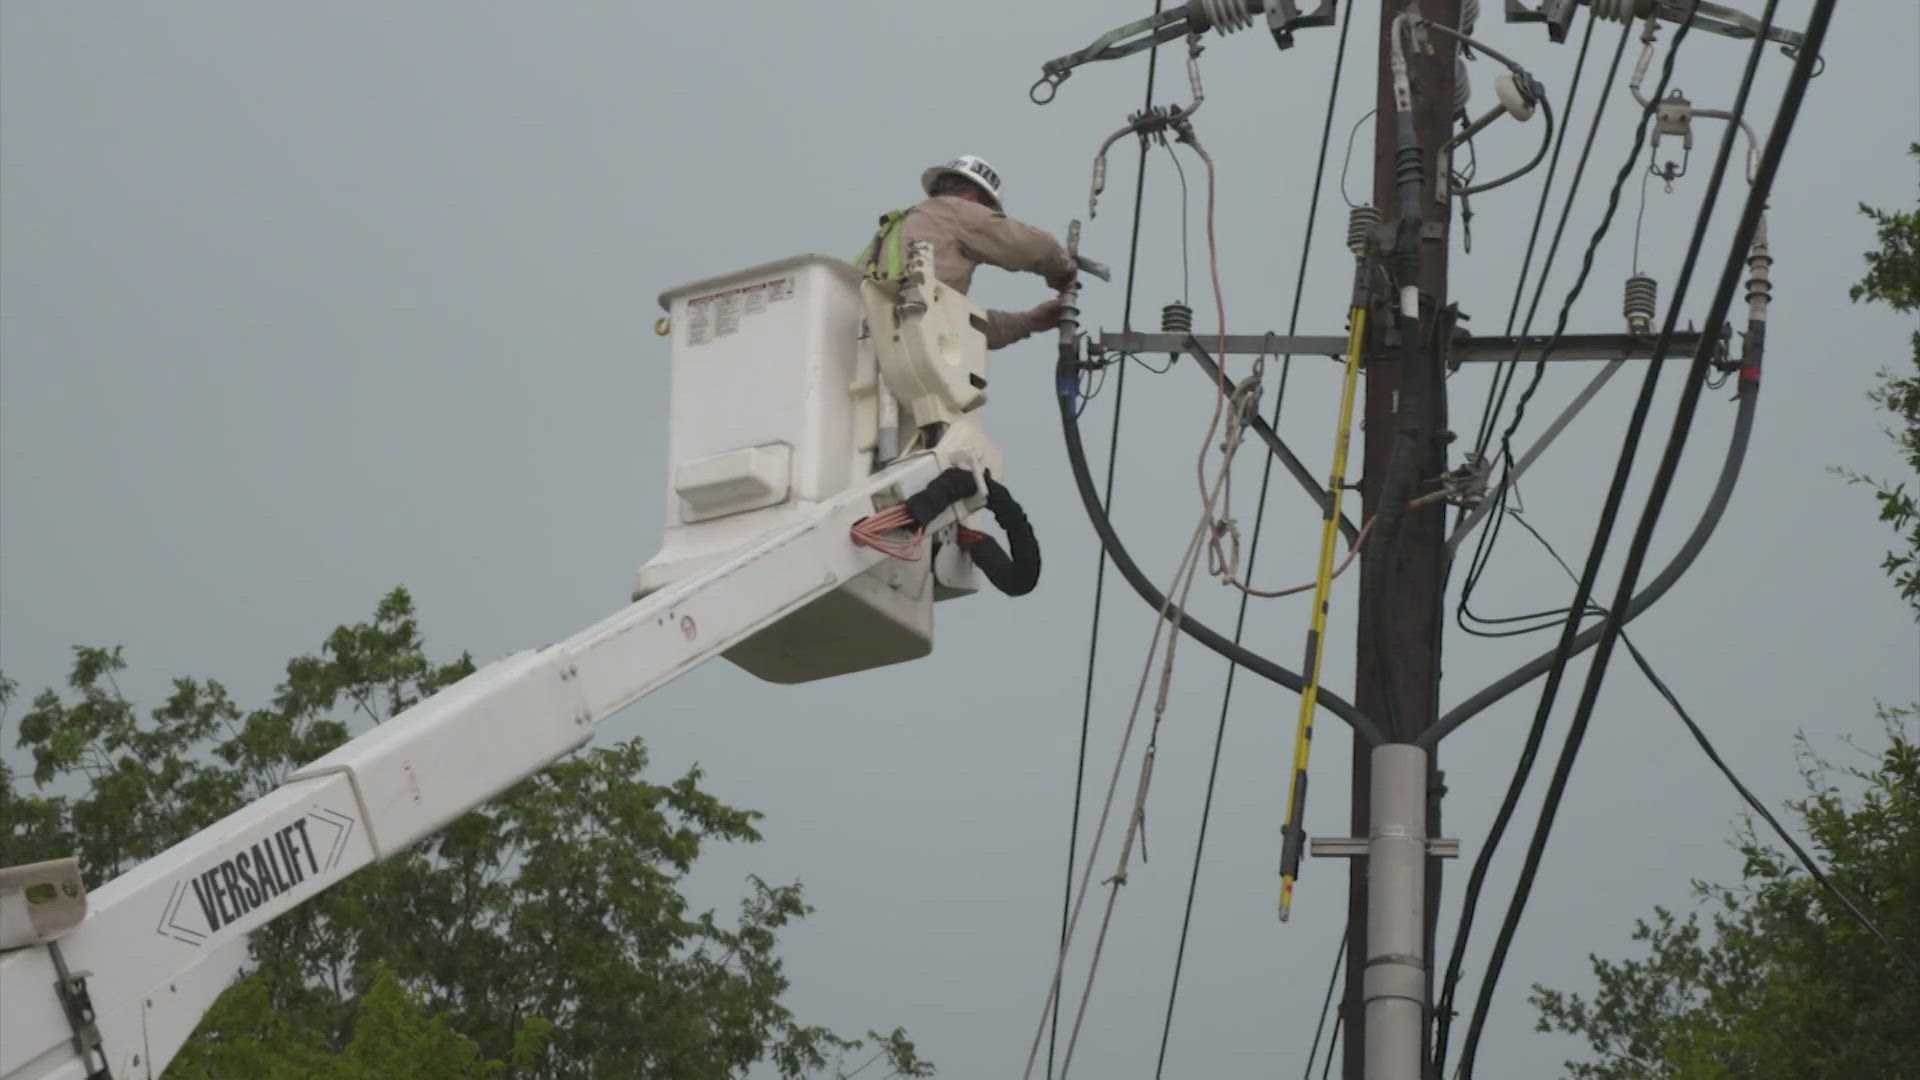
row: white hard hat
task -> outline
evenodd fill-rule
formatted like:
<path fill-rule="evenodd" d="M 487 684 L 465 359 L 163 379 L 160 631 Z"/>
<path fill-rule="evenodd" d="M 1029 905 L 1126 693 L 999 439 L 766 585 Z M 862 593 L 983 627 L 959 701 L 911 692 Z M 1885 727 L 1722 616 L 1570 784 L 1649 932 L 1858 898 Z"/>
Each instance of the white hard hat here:
<path fill-rule="evenodd" d="M 957 175 L 972 183 L 985 193 L 997 209 L 1001 204 L 1001 181 L 996 171 L 982 158 L 972 155 L 962 155 L 945 164 L 931 167 L 924 171 L 922 178 L 923 191 L 931 195 L 935 181 L 946 175 Z"/>

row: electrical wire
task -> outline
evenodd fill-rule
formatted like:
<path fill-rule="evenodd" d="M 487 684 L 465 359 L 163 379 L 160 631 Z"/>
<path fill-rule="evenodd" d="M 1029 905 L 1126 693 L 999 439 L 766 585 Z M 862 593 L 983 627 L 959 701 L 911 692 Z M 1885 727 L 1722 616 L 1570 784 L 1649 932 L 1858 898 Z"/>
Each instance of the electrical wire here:
<path fill-rule="evenodd" d="M 1743 362 L 1743 370 L 1735 398 L 1735 417 L 1718 477 L 1697 522 L 1666 567 L 1636 595 L 1621 615 L 1622 622 L 1632 621 L 1661 599 L 1691 568 L 1723 520 L 1740 477 L 1758 413 L 1761 356 L 1750 348 Z M 1415 740 L 1418 745 L 1430 747 L 1475 716 L 1549 671 L 1558 655 L 1557 647 L 1540 654 L 1458 703 Z M 1595 626 L 1583 630 L 1573 645 L 1576 656 L 1598 642 L 1602 628 Z"/>
<path fill-rule="evenodd" d="M 1230 666 L 1226 673 L 1207 782 L 1156 1065 L 1156 1080 L 1163 1075 L 1205 847 L 1224 740 L 1224 734 L 1239 666 Z M 1304 230 L 1288 327 L 1289 336 L 1297 331 L 1329 152 L 1332 131 L 1352 23 L 1352 4 L 1341 16 L 1341 24 Z M 1248 551 L 1247 576 L 1252 578 L 1267 510 L 1274 455 L 1269 453 L 1264 460 L 1254 525 Z M 1278 428 L 1293 356 L 1284 356 L 1270 426 Z M 1236 648 L 1242 640 L 1250 598 L 1244 594 L 1240 598 L 1231 641 Z"/>
<path fill-rule="evenodd" d="M 1342 936 L 1335 954 L 1335 961 L 1324 996 L 1302 1080 L 1310 1080 L 1314 1062 L 1317 1057 L 1326 1020 L 1334 998 L 1334 992 L 1344 967 L 1344 962 L 1350 934 L 1350 927 Z M 1330 1042 L 1328 1050 L 1329 1065 L 1333 1054 L 1333 1047 Z"/>
<path fill-rule="evenodd" d="M 1896 942 L 1842 890 L 1833 884 L 1811 856 L 1727 764 L 1707 735 L 1623 629 L 1619 639 L 1649 682 L 1673 709 L 1696 743 L 1748 806 L 1768 824 L 1775 834 L 1791 851 L 1812 879 L 1846 910 L 1861 926 L 1874 936 L 1913 974 L 1920 977 L 1920 963 Z M 1578 577 L 1549 541 L 1530 523 L 1516 513 L 1509 511 L 1515 522 L 1536 539 L 1569 576 L 1577 581 Z"/>
<path fill-rule="evenodd" d="M 1023 1076 L 1031 1076 L 1049 1013 L 1056 1015 L 1069 947 L 1092 883 L 1092 874 L 1104 835 L 1163 631 L 1183 613 L 1214 508 L 1210 503 L 1203 504 L 1200 519 L 1155 619 L 1149 650 L 1123 733 L 1113 773 L 1087 858 L 1065 937 L 1057 959 L 1046 1002 Z M 1175 649 L 1180 639 L 1175 633 L 1169 639 L 1152 721 L 1152 735 L 1142 762 L 1138 793 L 1122 847 L 1118 871 L 1105 883 L 1112 885 L 1096 940 L 1080 1002 L 1061 1065 L 1061 1078 L 1067 1075 L 1093 989 L 1120 886 L 1125 884 L 1134 841 L 1144 823 L 1144 806 L 1154 758 L 1158 730 L 1168 704 Z M 1218 469 L 1224 474 L 1230 469 L 1243 427 L 1239 420 L 1247 405 L 1247 395 L 1237 390 L 1230 404 L 1231 432 Z M 1209 489 L 1217 494 L 1220 487 L 1217 483 Z"/>
<path fill-rule="evenodd" d="M 1555 116 L 1549 99 L 1542 97 L 1539 102 L 1545 125 L 1542 141 L 1534 157 L 1524 165 L 1501 177 L 1478 185 L 1469 184 L 1454 193 L 1456 197 L 1464 198 L 1489 192 L 1521 178 L 1535 169 L 1546 156 L 1555 132 Z"/>
<path fill-rule="evenodd" d="M 1520 332 L 1524 337 L 1531 329 L 1542 300 L 1601 126 L 1608 106 L 1631 31 L 1631 25 L 1624 26 L 1571 181 Z M 1455 611 L 1455 623 L 1468 633 L 1478 633 L 1472 622 L 1491 622 L 1471 612 L 1471 597 L 1491 561 L 1502 519 L 1497 511 L 1504 506 L 1512 486 L 1514 464 L 1510 451 L 1510 432 L 1503 444 L 1507 451 L 1503 481 L 1493 495 L 1496 512 L 1476 542 Z M 1473 453 L 1476 457 L 1485 458 L 1498 415 L 1503 408 L 1519 366 L 1517 350 L 1514 357 L 1503 362 L 1495 377 L 1497 393 L 1491 391 Z M 1559 158 L 1557 149 L 1538 205 L 1526 257 L 1516 283 L 1505 332 L 1512 335 Z M 1568 99 L 1569 121 L 1575 92 L 1579 86 L 1587 46 L 1599 17 L 1591 15 Z M 1578 296 L 1585 278 L 1571 294 L 1568 303 Z M 1562 131 L 1571 132 L 1571 122 Z"/>
<path fill-rule="evenodd" d="M 1591 12 L 1569 84 L 1565 106 L 1567 123 L 1562 126 L 1559 144 L 1555 146 L 1542 187 L 1524 256 L 1516 282 L 1504 333 L 1513 334 L 1529 276 L 1565 141 L 1573 126 L 1574 107 L 1584 76 L 1585 65 L 1598 17 Z M 1494 394 L 1490 391 L 1479 427 L 1474 453 L 1483 456 L 1491 439 L 1496 413 Z M 1495 371 L 1493 383 L 1497 384 L 1502 374 L 1506 374 L 1510 382 L 1514 361 L 1505 361 Z M 1602 92 L 1602 102 L 1589 133 L 1596 130 L 1611 88 L 1610 84 Z M 1584 157 L 1582 167 L 1576 174 L 1575 183 L 1584 171 Z"/>
<path fill-rule="evenodd" d="M 1358 132 L 1363 124 L 1378 113 L 1378 108 L 1373 108 L 1364 113 L 1354 124 L 1349 133 L 1341 176 L 1340 187 L 1343 199 L 1351 209 L 1356 206 L 1347 191 L 1347 180 L 1350 167 L 1353 147 Z"/>
<path fill-rule="evenodd" d="M 1453 1004 L 1479 898 L 1494 854 L 1513 815 L 1544 736 L 1550 704 L 1571 649 L 1570 636 L 1578 627 L 1578 613 L 1587 607 L 1587 592 L 1581 591 L 1570 606 L 1561 639 L 1548 666 L 1549 686 L 1528 732 L 1507 791 L 1469 875 L 1440 999 L 1435 1009 L 1434 1061 L 1436 1074 L 1443 1075 L 1454 1012 Z M 1596 250 L 1606 234 L 1627 177 L 1635 170 L 1654 110 L 1650 107 L 1643 109 L 1627 162 L 1622 165 L 1611 190 L 1607 209 L 1587 245 L 1580 273 L 1563 301 L 1554 332 L 1542 352 L 1532 381 L 1518 404 L 1514 420 L 1502 437 L 1503 453 L 1512 471 L 1511 436 L 1520 420 L 1527 399 L 1538 386 L 1548 354 L 1564 334 L 1572 307 L 1590 274 Z M 1692 15 L 1701 1 L 1694 0 L 1670 47 L 1653 100 L 1663 96 L 1677 61 L 1680 46 L 1690 33 Z M 1576 176 L 1584 169 L 1610 92 L 1606 94 L 1595 116 Z M 1503 516 L 1498 512 L 1503 503 L 1496 500 L 1495 513 L 1479 543 L 1486 546 Z M 1624 27 L 1608 85 L 1609 92 L 1631 26 Z M 1510 485 L 1504 481 L 1494 498 L 1503 501 Z M 1562 218 L 1562 228 L 1572 203 L 1570 192 Z M 1536 305 L 1544 287 L 1544 274 L 1541 288 L 1536 290 Z M 1610 514 L 1602 521 L 1610 530 Z M 1623 453 L 1623 462 L 1630 461 L 1630 454 Z M 1671 312 L 1680 310 L 1677 301 Z"/>
<path fill-rule="evenodd" d="M 1582 610 L 1588 601 L 1625 489 L 1656 385 L 1705 236 L 1764 48 L 1766 28 L 1771 27 L 1779 0 L 1768 0 L 1731 110 L 1734 120 L 1723 137 L 1669 310 L 1630 423 L 1623 451 L 1572 607 Z M 1602 636 L 1547 790 L 1539 818 L 1483 978 L 1461 1055 L 1461 1069 L 1469 1077 L 1504 963 L 1526 905 L 1575 760 L 1582 744 L 1621 624 L 1610 618 L 1602 623 Z M 1723 277 L 1716 291 L 1706 324 L 1715 327 L 1725 318 L 1788 134 L 1835 0 L 1818 0 L 1808 29 L 1809 52 L 1796 62 L 1758 175 L 1750 191 Z M 1690 429 L 1714 346 L 1704 338 L 1696 350 L 1667 445 L 1630 547 L 1613 608 L 1621 611 L 1632 601 L 1637 578 Z M 1549 712 L 1576 635 L 1577 619 L 1570 617 L 1559 650 L 1561 656 L 1542 696 L 1540 717 Z"/>
<path fill-rule="evenodd" d="M 1107 560 L 1101 557 L 1097 562 L 1090 628 L 1081 725 L 1065 875 L 1061 921 L 1061 946 L 1065 950 L 1072 893 L 1072 871 L 1076 860 L 1099 641 Z M 1139 243 L 1143 214 L 1148 144 L 1141 142 L 1123 306 L 1123 326 L 1130 330 L 1137 273 Z M 1102 513 L 1112 506 L 1122 425 L 1126 368 L 1123 364 L 1115 380 L 1115 398 L 1104 490 L 1101 500 Z M 1151 108 L 1157 73 L 1158 46 L 1150 50 L 1146 76 L 1143 108 Z M 1058 1024 L 1057 999 L 1052 1012 L 1048 1042 L 1047 1077 L 1052 1080 Z M 1160 15 L 1165 0 L 1154 0 L 1154 15 Z"/>
<path fill-rule="evenodd" d="M 1168 150 L 1168 155 L 1176 170 L 1181 189 L 1181 227 L 1182 303 L 1191 299 L 1190 267 L 1190 254 L 1191 244 L 1189 232 L 1190 226 L 1189 189 L 1183 166 L 1175 149 L 1162 138 L 1162 145 Z"/>

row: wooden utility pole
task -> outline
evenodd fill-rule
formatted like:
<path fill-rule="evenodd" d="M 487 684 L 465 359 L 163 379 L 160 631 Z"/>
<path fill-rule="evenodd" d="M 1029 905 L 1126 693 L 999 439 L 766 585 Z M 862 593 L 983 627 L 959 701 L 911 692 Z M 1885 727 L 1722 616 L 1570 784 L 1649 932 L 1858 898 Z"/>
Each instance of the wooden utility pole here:
<path fill-rule="evenodd" d="M 1421 313 L 1418 349 L 1405 351 L 1395 329 L 1396 294 L 1383 287 L 1376 288 L 1372 338 L 1365 367 L 1363 521 L 1381 509 L 1396 440 L 1407 439 L 1395 487 L 1404 499 L 1409 486 L 1446 472 L 1447 406 L 1444 358 L 1434 346 L 1445 333 L 1451 205 L 1434 202 L 1435 177 L 1447 164 L 1434 159 L 1452 132 L 1456 47 L 1452 39 L 1434 33 L 1431 54 L 1409 53 L 1413 117 L 1425 172 L 1418 237 Z M 1362 560 L 1355 705 L 1398 742 L 1412 739 L 1437 719 L 1446 565 L 1445 503 L 1405 511 L 1396 531 L 1369 539 L 1370 554 L 1387 556 L 1378 562 Z M 1343 1011 L 1343 1076 L 1348 1080 L 1366 1080 L 1363 990 L 1367 976 L 1368 859 L 1349 860 L 1348 948 Z M 1399 138 L 1390 53 L 1391 27 L 1407 0 L 1382 0 L 1378 75 L 1374 201 L 1390 231 L 1401 217 L 1395 169 Z M 1352 767 L 1352 837 L 1370 835 L 1371 748 L 1356 742 Z M 1429 859 L 1426 888 L 1428 1000 L 1432 1002 L 1434 926 L 1440 886 L 1439 859 Z M 1458 26 L 1460 0 L 1420 0 L 1421 14 L 1443 25 Z M 1427 836 L 1440 836 L 1438 771 L 1430 772 Z"/>

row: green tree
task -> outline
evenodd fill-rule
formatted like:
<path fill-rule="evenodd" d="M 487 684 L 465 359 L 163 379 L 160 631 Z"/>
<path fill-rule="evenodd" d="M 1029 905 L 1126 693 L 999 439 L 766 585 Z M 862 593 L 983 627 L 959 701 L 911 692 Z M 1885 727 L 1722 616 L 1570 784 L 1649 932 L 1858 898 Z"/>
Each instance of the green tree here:
<path fill-rule="evenodd" d="M 775 950 L 780 929 L 809 912 L 799 886 L 753 879 L 733 919 L 691 909 L 678 888 L 707 843 L 756 842 L 759 813 L 726 805 L 701 790 L 698 768 L 666 784 L 647 780 L 645 746 L 633 739 L 571 755 L 400 855 L 354 875 L 253 936 L 248 974 L 222 997 L 168 1074 L 181 1077 L 280 1076 L 725 1077 L 769 1061 L 781 1076 L 846 1075 L 883 1062 L 897 1076 L 933 1075 L 901 1030 L 854 1039 L 799 1022 L 781 1001 L 790 984 Z M 0 760 L 0 866 L 76 854 L 92 883 L 105 881 L 274 788 L 285 774 L 474 670 L 469 656 L 436 665 L 425 654 L 411 599 L 398 589 L 382 600 L 371 621 L 337 628 L 317 654 L 293 659 L 268 705 L 243 710 L 219 682 L 177 678 L 166 701 L 144 717 L 115 682 L 127 664 L 119 649 L 77 647 L 67 694 L 44 690 L 20 719 L 18 745 L 32 754 L 32 787 Z M 14 698 L 15 684 L 0 678 L 0 705 Z"/>
<path fill-rule="evenodd" d="M 1908 212 L 1885 211 L 1863 205 L 1860 210 L 1875 222 L 1879 247 L 1867 254 L 1868 272 L 1849 292 L 1853 300 L 1883 303 L 1901 313 L 1920 313 L 1920 205 Z M 1920 616 L 1920 506 L 1905 482 L 1890 482 L 1849 473 L 1850 478 L 1872 487 L 1880 504 L 1880 518 L 1902 534 L 1905 550 L 1889 551 L 1883 566 L 1894 579 L 1899 593 Z M 1920 475 L 1920 329 L 1914 330 L 1911 341 L 1913 374 L 1901 376 L 1888 369 L 1881 371 L 1881 385 L 1871 392 L 1869 398 L 1895 418 L 1890 433 L 1912 471 Z M 1910 145 L 1909 153 L 1920 161 L 1920 143 Z"/>
<path fill-rule="evenodd" d="M 1637 923 L 1633 939 L 1644 944 L 1645 958 L 1616 961 L 1592 957 L 1599 990 L 1590 999 L 1535 985 L 1539 1030 L 1573 1033 L 1586 1039 L 1595 1060 L 1566 1066 L 1576 1080 L 1780 1080 L 1920 1077 L 1920 975 L 1915 974 L 1786 854 L 1759 840 L 1749 819 L 1735 840 L 1744 862 L 1738 886 L 1693 884 L 1703 908 L 1682 918 L 1664 907 Z M 1915 742 L 1915 709 L 1879 709 L 1888 744 L 1865 765 L 1837 766 L 1801 746 L 1806 796 L 1791 804 L 1827 877 L 1910 955 L 1920 952 L 1920 745 Z M 1868 273 L 1851 291 L 1852 299 L 1885 303 L 1900 312 L 1920 312 L 1920 212 L 1891 212 L 1861 207 L 1875 223 L 1879 247 L 1867 255 Z M 1889 552 L 1884 565 L 1898 592 L 1920 615 L 1920 511 L 1907 483 L 1842 473 L 1874 489 L 1883 519 L 1900 533 L 1906 550 Z M 1920 476 L 1920 377 L 1883 370 L 1870 399 L 1894 418 L 1890 433 L 1916 476 Z M 1920 373 L 1920 330 L 1912 338 L 1914 370 Z"/>
<path fill-rule="evenodd" d="M 1920 980 L 1805 873 L 1794 858 L 1760 841 L 1748 824 L 1736 840 L 1744 862 L 1739 886 L 1694 884 L 1708 918 L 1656 908 L 1652 919 L 1637 922 L 1633 938 L 1646 946 L 1645 959 L 1592 959 L 1599 990 L 1589 999 L 1535 985 L 1538 1030 L 1574 1033 L 1585 1038 L 1596 1060 L 1566 1066 L 1575 1080 L 1861 1080 L 1920 1076 Z M 1802 764 L 1809 794 L 1792 805 L 1828 878 L 1910 953 L 1920 948 L 1920 745 L 1915 745 L 1912 711 L 1882 710 L 1890 745 L 1868 766 L 1836 766 L 1807 752 Z M 1864 789 L 1850 797 L 1842 787 Z"/>

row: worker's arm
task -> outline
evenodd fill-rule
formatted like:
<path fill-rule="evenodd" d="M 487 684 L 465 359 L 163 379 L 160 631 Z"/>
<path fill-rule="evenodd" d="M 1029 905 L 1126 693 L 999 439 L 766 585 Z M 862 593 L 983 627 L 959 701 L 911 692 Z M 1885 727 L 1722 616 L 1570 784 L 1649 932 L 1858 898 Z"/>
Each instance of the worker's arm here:
<path fill-rule="evenodd" d="M 1036 332 L 1057 327 L 1060 320 L 1060 300 L 1056 297 L 1028 310 L 1013 312 L 990 310 L 985 312 L 987 349 L 995 350 L 1020 341 Z"/>
<path fill-rule="evenodd" d="M 954 208 L 959 228 L 957 239 L 963 250 L 973 260 L 1015 272 L 1035 272 L 1051 279 L 1069 276 L 1075 269 L 1073 262 L 1060 242 L 1046 232 L 1008 217 L 1003 213 L 969 201 L 955 200 L 959 205 Z"/>

